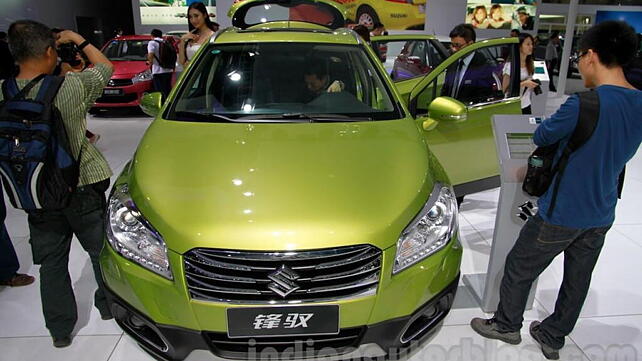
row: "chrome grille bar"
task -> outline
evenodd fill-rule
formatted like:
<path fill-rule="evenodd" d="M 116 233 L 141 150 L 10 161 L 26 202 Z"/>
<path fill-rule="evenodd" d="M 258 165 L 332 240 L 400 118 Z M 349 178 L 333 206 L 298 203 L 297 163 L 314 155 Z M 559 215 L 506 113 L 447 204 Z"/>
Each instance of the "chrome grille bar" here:
<path fill-rule="evenodd" d="M 360 297 L 376 293 L 382 266 L 382 251 L 370 244 L 339 248 L 291 252 L 268 252 L 204 249 L 194 249 L 184 254 L 185 278 L 190 296 L 195 299 L 218 302 L 241 303 L 267 303 L 316 302 L 320 300 L 333 300 Z"/>

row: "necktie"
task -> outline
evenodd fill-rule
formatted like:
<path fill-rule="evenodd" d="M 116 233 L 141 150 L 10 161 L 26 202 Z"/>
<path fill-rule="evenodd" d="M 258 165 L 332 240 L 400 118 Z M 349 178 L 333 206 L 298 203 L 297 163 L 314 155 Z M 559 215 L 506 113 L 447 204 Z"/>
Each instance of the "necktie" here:
<path fill-rule="evenodd" d="M 458 92 L 460 83 L 462 75 L 463 61 L 459 59 L 458 63 L 453 86 L 452 91 L 452 97 L 456 99 Z"/>

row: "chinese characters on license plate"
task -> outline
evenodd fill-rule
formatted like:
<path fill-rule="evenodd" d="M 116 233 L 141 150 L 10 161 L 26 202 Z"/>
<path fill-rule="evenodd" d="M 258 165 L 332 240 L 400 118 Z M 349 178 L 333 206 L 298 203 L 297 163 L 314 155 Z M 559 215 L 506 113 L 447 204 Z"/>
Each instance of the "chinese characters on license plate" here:
<path fill-rule="evenodd" d="M 328 306 L 286 307 L 240 308 L 227 309 L 228 331 L 228 337 L 263 337 L 297 335 L 337 334 L 339 330 L 339 314 L 337 304 Z"/>

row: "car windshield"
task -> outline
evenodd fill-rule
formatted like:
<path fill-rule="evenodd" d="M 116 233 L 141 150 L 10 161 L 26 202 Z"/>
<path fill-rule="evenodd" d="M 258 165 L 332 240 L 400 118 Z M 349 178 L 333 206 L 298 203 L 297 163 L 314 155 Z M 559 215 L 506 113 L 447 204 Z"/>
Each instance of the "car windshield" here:
<path fill-rule="evenodd" d="M 103 51 L 104 55 L 111 61 L 145 61 L 147 54 L 147 46 L 150 40 L 112 40 Z"/>
<path fill-rule="evenodd" d="M 392 101 L 390 89 L 383 82 L 381 73 L 375 69 L 374 64 L 360 47 L 347 45 L 304 43 L 257 43 L 226 45 L 211 45 L 190 71 L 166 117 L 172 120 L 199 121 L 318 121 L 333 121 L 380 120 L 397 119 L 401 117 L 399 106 Z"/>

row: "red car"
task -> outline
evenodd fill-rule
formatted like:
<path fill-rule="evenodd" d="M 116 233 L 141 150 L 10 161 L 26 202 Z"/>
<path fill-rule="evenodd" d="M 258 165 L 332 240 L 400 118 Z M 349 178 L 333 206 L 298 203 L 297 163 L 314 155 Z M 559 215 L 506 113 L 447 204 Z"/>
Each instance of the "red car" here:
<path fill-rule="evenodd" d="M 146 93 L 153 91 L 152 76 L 150 68 L 146 63 L 147 53 L 147 45 L 153 38 L 149 35 L 128 35 L 118 37 L 111 40 L 106 43 L 102 50 L 105 55 L 114 65 L 114 71 L 108 85 L 104 88 L 102 96 L 97 99 L 91 111 L 96 112 L 101 109 L 119 107 L 135 107 L 139 106 L 141 97 Z M 165 39 L 176 43 L 174 37 L 168 35 Z"/>

